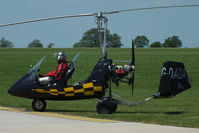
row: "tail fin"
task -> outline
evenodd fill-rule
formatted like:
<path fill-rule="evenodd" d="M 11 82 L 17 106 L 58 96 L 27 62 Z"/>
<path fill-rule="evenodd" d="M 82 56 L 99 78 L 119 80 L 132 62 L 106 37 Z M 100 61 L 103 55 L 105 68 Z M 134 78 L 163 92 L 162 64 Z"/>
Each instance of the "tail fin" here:
<path fill-rule="evenodd" d="M 163 66 L 162 73 L 160 81 L 160 85 L 159 86 L 157 98 L 162 97 L 171 97 L 176 95 L 192 87 L 191 86 L 185 67 L 183 63 L 168 61 L 163 64 Z"/>

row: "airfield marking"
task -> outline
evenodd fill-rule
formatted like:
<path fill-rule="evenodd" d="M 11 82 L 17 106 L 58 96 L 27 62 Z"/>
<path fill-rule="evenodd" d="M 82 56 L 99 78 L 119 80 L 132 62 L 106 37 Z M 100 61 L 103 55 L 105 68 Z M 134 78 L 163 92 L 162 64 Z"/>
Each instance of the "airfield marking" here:
<path fill-rule="evenodd" d="M 0 110 L 7 111 L 18 112 L 20 113 L 31 114 L 43 116 L 49 117 L 53 117 L 67 119 L 79 120 L 84 121 L 94 122 L 107 123 L 118 123 L 122 121 L 111 120 L 101 119 L 93 118 L 85 117 L 77 116 L 67 115 L 55 113 L 43 112 L 38 112 L 26 111 L 22 109 L 18 109 L 6 107 L 1 107 L 0 105 Z"/>

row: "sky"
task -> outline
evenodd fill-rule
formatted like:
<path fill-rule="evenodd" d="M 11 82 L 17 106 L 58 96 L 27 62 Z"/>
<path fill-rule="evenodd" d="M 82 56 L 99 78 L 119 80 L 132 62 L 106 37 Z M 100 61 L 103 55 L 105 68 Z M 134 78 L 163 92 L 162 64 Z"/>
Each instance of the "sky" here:
<path fill-rule="evenodd" d="M 117 13 L 119 14 L 105 15 L 108 19 L 108 29 L 110 30 L 111 34 L 116 33 L 122 37 L 121 41 L 125 45 L 122 47 L 127 48 L 131 47 L 131 40 L 139 35 L 143 35 L 147 37 L 151 43 L 158 41 L 163 43 L 165 39 L 174 35 L 178 35 L 182 42 L 182 47 L 187 47 L 192 48 L 199 47 L 199 7 L 187 7 L 189 8 L 162 9 Z M 137 8 L 159 6 L 179 5 L 190 4 L 199 4 L 199 0 L 0 0 L 0 24 L 12 23 L 13 22 L 49 17 L 87 13 L 93 13 L 101 11 L 107 11 L 128 9 Z M 49 43 L 54 43 L 56 48 L 72 48 L 74 43 L 78 42 L 86 31 L 97 26 L 95 22 L 95 17 L 91 16 L 92 17 L 71 18 L 39 22 L 0 28 L 0 38 L 4 37 L 15 45 L 16 48 L 26 48 L 29 43 L 35 39 L 39 39 L 44 46 L 47 47 Z"/>

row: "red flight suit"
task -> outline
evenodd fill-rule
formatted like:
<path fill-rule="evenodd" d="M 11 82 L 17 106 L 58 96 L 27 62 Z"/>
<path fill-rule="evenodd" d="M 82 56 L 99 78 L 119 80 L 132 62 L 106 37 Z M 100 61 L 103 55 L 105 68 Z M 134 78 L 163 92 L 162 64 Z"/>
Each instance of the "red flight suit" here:
<path fill-rule="evenodd" d="M 53 77 L 53 78 L 56 82 L 56 80 L 60 80 L 66 73 L 68 69 L 67 62 L 65 58 L 64 60 L 61 61 L 57 63 L 59 63 L 59 64 L 56 70 L 52 71 L 47 74 L 45 75 L 49 77 Z"/>

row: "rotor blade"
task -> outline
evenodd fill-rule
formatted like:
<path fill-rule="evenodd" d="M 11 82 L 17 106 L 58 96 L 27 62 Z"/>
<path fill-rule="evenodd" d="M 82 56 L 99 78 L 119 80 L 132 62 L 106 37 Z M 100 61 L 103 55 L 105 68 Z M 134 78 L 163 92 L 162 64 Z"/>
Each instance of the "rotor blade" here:
<path fill-rule="evenodd" d="M 42 21 L 52 20 L 59 19 L 70 18 L 79 17 L 92 16 L 96 14 L 94 13 L 86 13 L 88 14 L 83 14 L 71 15 L 63 16 L 51 17 L 36 19 L 24 21 L 21 21 L 12 23 L 4 24 L 0 24 L 0 27 L 4 27 L 9 26 L 21 24 L 30 23 Z"/>
<path fill-rule="evenodd" d="M 134 45 L 134 40 L 132 38 L 132 58 L 131 65 L 135 66 L 135 58 Z"/>
<path fill-rule="evenodd" d="M 113 14 L 123 12 L 137 11 L 140 10 L 147 10 L 160 9 L 173 8 L 177 8 L 192 7 L 198 7 L 199 5 L 199 4 L 196 4 L 192 5 L 181 5 L 167 6 L 161 6 L 153 7 L 139 8 L 130 9 L 122 10 L 117 10 L 108 12 L 104 12 L 104 14 Z"/>
<path fill-rule="evenodd" d="M 72 18 L 77 17 L 92 16 L 96 16 L 97 13 L 88 13 L 86 14 L 82 14 L 70 15 L 62 16 L 52 17 L 44 18 L 29 20 L 25 21 L 21 21 L 12 23 L 4 24 L 0 24 L 0 27 L 4 27 L 9 26 L 21 24 L 30 23 L 42 21 L 53 20 L 57 19 Z M 118 10 L 107 12 L 103 12 L 103 14 L 111 14 L 123 12 L 135 11 L 142 10 L 150 10 L 154 9 L 169 8 L 176 8 L 191 7 L 198 7 L 199 5 L 199 4 L 194 4 L 196 5 L 183 5 L 167 6 L 162 6 L 154 7 L 138 8 L 130 9 L 122 10 Z"/>

